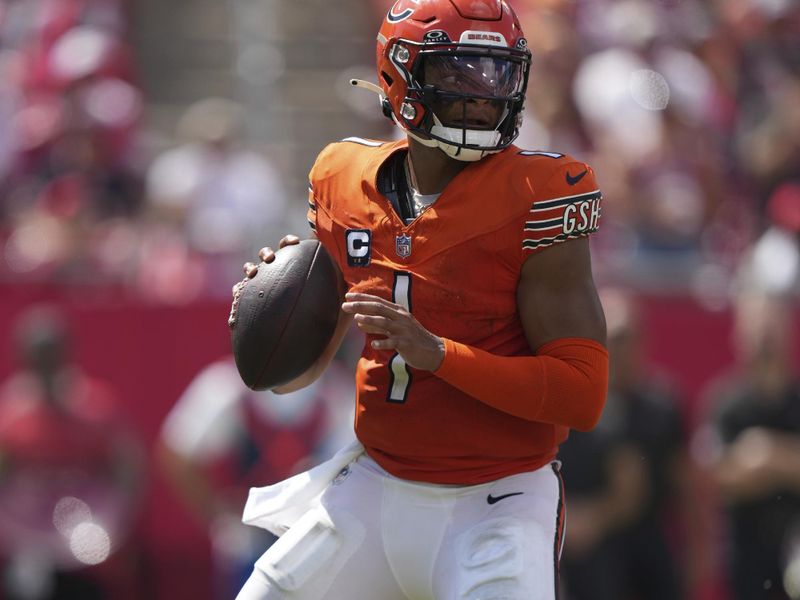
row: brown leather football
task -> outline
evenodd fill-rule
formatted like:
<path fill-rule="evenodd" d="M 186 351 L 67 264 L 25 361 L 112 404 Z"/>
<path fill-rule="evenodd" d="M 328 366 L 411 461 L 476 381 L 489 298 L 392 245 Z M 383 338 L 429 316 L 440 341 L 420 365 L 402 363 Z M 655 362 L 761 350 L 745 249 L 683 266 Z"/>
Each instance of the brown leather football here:
<path fill-rule="evenodd" d="M 251 389 L 262 390 L 278 387 L 296 378 L 307 370 L 320 356 L 334 333 L 343 296 L 338 269 L 331 257 L 318 240 L 303 240 L 299 244 L 286 246 L 276 252 L 274 262 L 261 264 L 255 277 L 246 283 L 240 297 L 231 334 L 233 352 L 238 370 L 245 384 Z"/>

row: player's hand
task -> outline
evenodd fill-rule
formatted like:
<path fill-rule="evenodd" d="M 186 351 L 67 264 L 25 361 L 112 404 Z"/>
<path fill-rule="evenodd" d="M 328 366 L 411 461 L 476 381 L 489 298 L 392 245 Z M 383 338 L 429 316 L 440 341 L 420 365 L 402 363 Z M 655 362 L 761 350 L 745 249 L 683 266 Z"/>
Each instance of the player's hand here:
<path fill-rule="evenodd" d="M 354 320 L 359 328 L 367 334 L 386 337 L 371 341 L 372 348 L 380 350 L 396 350 L 409 366 L 422 370 L 435 371 L 442 363 L 445 353 L 444 341 L 430 332 L 418 322 L 408 310 L 401 306 L 374 295 L 358 293 L 347 293 L 342 308 L 344 312 L 354 315 Z"/>
<path fill-rule="evenodd" d="M 254 278 L 258 271 L 259 266 L 262 263 L 268 264 L 274 261 L 275 257 L 275 252 L 269 247 L 262 247 L 258 254 L 260 260 L 259 264 L 252 263 L 248 262 L 243 265 L 244 279 L 233 286 L 232 291 L 233 298 L 229 315 L 228 322 L 229 327 L 233 327 L 236 321 L 237 311 L 240 299 L 246 284 L 250 279 Z M 290 234 L 283 237 L 279 243 L 279 249 L 292 245 L 296 245 L 300 243 L 300 237 Z"/>

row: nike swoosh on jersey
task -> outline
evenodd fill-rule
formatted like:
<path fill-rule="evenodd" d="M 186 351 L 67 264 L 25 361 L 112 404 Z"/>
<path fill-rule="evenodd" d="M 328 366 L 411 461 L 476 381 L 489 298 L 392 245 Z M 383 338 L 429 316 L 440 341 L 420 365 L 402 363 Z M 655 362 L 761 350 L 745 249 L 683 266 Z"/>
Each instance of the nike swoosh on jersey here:
<path fill-rule="evenodd" d="M 566 174 L 566 180 L 569 185 L 572 186 L 576 184 L 587 174 L 588 170 L 585 170 L 576 176 L 572 177 L 568 171 Z"/>
<path fill-rule="evenodd" d="M 509 497 L 519 495 L 521 495 L 525 492 L 518 492 L 514 493 L 510 493 L 498 496 L 492 496 L 490 493 L 487 497 L 488 504 L 492 505 L 504 499 Z"/>

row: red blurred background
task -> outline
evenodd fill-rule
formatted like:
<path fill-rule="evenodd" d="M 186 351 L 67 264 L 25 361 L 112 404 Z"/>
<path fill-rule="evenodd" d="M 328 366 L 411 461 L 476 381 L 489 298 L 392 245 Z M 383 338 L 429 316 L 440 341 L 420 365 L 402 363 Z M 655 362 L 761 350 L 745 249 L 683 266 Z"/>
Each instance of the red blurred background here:
<path fill-rule="evenodd" d="M 210 527 L 192 513 L 170 482 L 159 450 L 165 420 L 197 374 L 229 353 L 228 312 L 231 285 L 241 276 L 241 264 L 287 232 L 305 232 L 305 176 L 316 154 L 326 143 L 352 135 L 386 138 L 398 135 L 378 109 L 375 98 L 346 84 L 352 76 L 374 81 L 374 35 L 391 1 L 249 0 L 221 3 L 211 0 L 0 0 L 0 382 L 24 367 L 15 351 L 15 327 L 30 308 L 45 303 L 61 310 L 73 340 L 71 360 L 92 377 L 104 381 L 119 399 L 121 415 L 140 440 L 146 460 L 134 525 L 121 550 L 85 572 L 113 598 L 225 598 L 214 581 Z M 738 366 L 733 310 L 744 289 L 779 297 L 790 304 L 796 320 L 784 323 L 787 331 L 797 331 L 800 251 L 800 7 L 789 0 L 515 0 L 534 57 L 526 122 L 518 144 L 570 153 L 594 165 L 604 194 L 603 227 L 592 243 L 597 284 L 623 290 L 639 301 L 644 360 L 673 381 L 689 444 L 712 410 L 707 392 L 715 380 Z M 706 537 L 711 566 L 691 582 L 687 597 L 708 600 L 732 597 L 721 564 L 726 546 L 718 531 L 719 500 L 700 472 L 692 492 L 707 509 Z M 800 364 L 800 336 L 795 336 L 793 366 Z"/>

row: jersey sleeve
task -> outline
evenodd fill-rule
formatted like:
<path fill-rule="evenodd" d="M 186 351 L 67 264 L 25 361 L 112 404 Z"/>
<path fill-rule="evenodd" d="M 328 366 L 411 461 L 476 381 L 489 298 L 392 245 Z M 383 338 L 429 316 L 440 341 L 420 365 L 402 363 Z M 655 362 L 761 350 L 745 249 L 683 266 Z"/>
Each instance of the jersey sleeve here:
<path fill-rule="evenodd" d="M 332 217 L 332 209 L 331 204 L 338 193 L 336 181 L 342 176 L 342 169 L 341 144 L 330 144 L 321 151 L 309 173 L 309 177 L 306 213 L 311 235 L 317 238 L 342 269 L 341 250 L 337 243 L 336 226 Z"/>
<path fill-rule="evenodd" d="M 565 158 L 561 162 L 550 175 L 546 184 L 537 191 L 524 222 L 522 233 L 522 250 L 524 255 L 539 251 L 551 245 L 573 239 L 587 236 L 598 230 L 600 220 L 602 195 L 597 185 L 593 169 L 585 163 Z"/>
<path fill-rule="evenodd" d="M 317 205 L 312 181 L 309 178 L 308 189 L 307 221 L 313 236 L 317 236 Z"/>
<path fill-rule="evenodd" d="M 331 172 L 336 170 L 335 164 L 336 154 L 336 144 L 329 144 L 318 154 L 308 174 L 307 215 L 307 221 L 312 233 L 318 236 L 322 227 L 319 221 L 322 205 L 326 196 L 325 192 L 327 188 L 326 184 L 331 176 Z"/>

